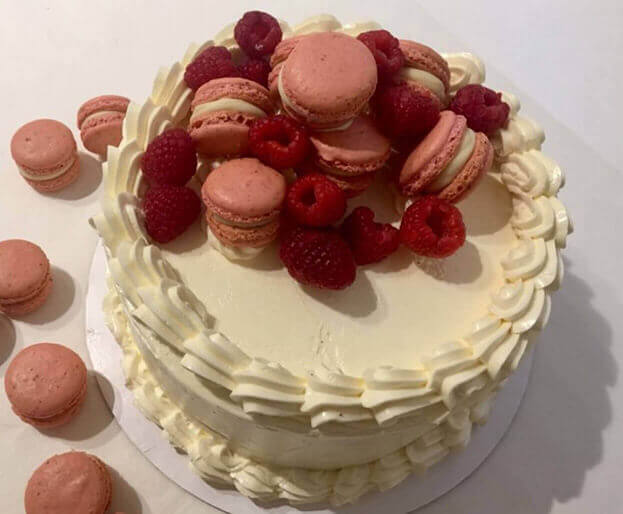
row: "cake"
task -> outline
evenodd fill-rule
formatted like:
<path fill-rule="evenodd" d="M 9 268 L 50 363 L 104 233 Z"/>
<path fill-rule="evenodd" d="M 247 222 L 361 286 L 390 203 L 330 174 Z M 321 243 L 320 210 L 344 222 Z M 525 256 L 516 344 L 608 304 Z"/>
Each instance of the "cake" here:
<path fill-rule="evenodd" d="M 537 123 L 519 114 L 519 99 L 507 92 L 501 97 L 510 108 L 509 122 L 489 136 L 495 154 L 490 171 L 468 197 L 458 204 L 467 232 L 465 245 L 445 260 L 418 256 L 403 247 L 378 264 L 359 269 L 352 285 L 341 291 L 300 287 L 281 263 L 276 242 L 247 260 L 230 260 L 210 240 L 204 223 L 196 222 L 175 241 L 161 245 L 148 236 L 140 203 L 146 188 L 140 160 L 151 141 L 170 127 L 187 127 L 194 92 L 184 82 L 185 68 L 207 47 L 219 44 L 239 53 L 231 24 L 204 45 L 191 45 L 180 61 L 158 71 L 150 97 L 142 104 L 132 102 L 128 108 L 120 146 L 108 148 L 100 213 L 92 219 L 106 250 L 108 288 L 104 311 L 110 328 L 123 350 L 123 369 L 139 410 L 160 427 L 173 446 L 188 454 L 193 470 L 210 483 L 232 487 L 258 502 L 282 500 L 295 504 L 330 502 L 333 506 L 353 502 L 368 491 L 391 489 L 412 473 L 423 472 L 469 442 L 473 425 L 485 423 L 498 391 L 519 365 L 549 317 L 552 292 L 558 288 L 564 272 L 560 253 L 573 226 L 557 194 L 565 181 L 557 163 L 540 152 L 545 135 Z M 348 207 L 373 206 L 379 220 L 397 225 L 411 202 L 378 178 L 364 193 L 349 200 Z M 470 53 L 443 54 L 449 70 L 448 92 L 451 97 L 464 86 L 485 81 L 484 63 Z M 374 22 L 342 26 L 333 16 L 324 15 L 308 19 L 292 30 L 282 21 L 283 40 L 316 32 L 334 32 L 353 36 L 379 28 Z M 198 191 L 209 173 L 222 162 L 202 159 L 189 187 Z"/>

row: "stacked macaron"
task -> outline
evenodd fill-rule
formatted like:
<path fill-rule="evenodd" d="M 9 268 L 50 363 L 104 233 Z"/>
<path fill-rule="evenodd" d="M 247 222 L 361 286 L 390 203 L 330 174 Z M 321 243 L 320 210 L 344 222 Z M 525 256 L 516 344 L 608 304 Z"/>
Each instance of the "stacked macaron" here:
<path fill-rule="evenodd" d="M 232 157 L 246 155 L 248 151 L 248 133 L 250 123 L 255 119 L 268 116 L 274 114 L 274 105 L 269 92 L 266 88 L 256 82 L 246 79 L 233 77 L 215 79 L 205 83 L 196 91 L 192 104 L 192 110 L 188 130 L 197 147 L 197 152 L 206 157 Z"/>
<path fill-rule="evenodd" d="M 475 132 L 467 126 L 466 118 L 451 111 L 443 111 L 437 124 L 410 154 L 401 170 L 399 178 L 399 186 L 403 194 L 410 197 L 422 194 L 433 194 L 451 203 L 456 203 L 468 194 L 489 169 L 493 158 L 493 147 L 485 134 Z"/>
<path fill-rule="evenodd" d="M 206 208 L 206 217 L 209 233 L 209 241 L 228 257 L 235 259 L 243 259 L 252 257 L 277 238 L 280 224 L 280 215 L 286 192 L 286 182 L 283 175 L 253 158 L 229 160 L 209 174 L 202 187 L 202 198 Z"/>
<path fill-rule="evenodd" d="M 400 40 L 400 48 L 404 56 L 405 64 L 399 72 L 399 76 L 420 93 L 429 96 L 435 100 L 440 109 L 448 105 L 449 97 L 449 90 L 450 72 L 449 67 L 444 58 L 431 48 L 423 44 L 407 40 Z"/>
<path fill-rule="evenodd" d="M 52 290 L 53 282 L 49 260 L 40 247 L 28 241 L 17 239 L 0 241 L 0 312 L 12 317 L 26 315 L 40 308 L 45 302 Z"/>

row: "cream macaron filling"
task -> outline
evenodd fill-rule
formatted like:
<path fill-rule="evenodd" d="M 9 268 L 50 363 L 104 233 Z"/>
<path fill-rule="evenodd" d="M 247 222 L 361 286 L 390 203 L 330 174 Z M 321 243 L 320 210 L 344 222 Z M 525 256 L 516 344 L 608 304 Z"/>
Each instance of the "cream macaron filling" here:
<path fill-rule="evenodd" d="M 441 173 L 437 176 L 435 180 L 426 187 L 425 191 L 428 193 L 435 193 L 440 191 L 450 184 L 465 165 L 473 152 L 475 145 L 476 139 L 474 131 L 467 127 L 458 150 L 454 157 Z"/>
<path fill-rule="evenodd" d="M 74 164 L 76 160 L 74 156 L 71 160 L 56 171 L 50 174 L 46 174 L 45 176 L 32 174 L 32 173 L 21 166 L 18 165 L 18 169 L 21 175 L 25 178 L 29 180 L 37 182 L 41 182 L 45 181 L 52 180 L 61 176 L 67 172 Z"/>
<path fill-rule="evenodd" d="M 254 105 L 244 100 L 232 98 L 221 98 L 214 101 L 202 103 L 194 108 L 190 120 L 191 124 L 200 116 L 213 112 L 224 111 L 230 111 L 243 113 L 255 117 L 266 117 L 267 115 L 265 111 Z"/>
<path fill-rule="evenodd" d="M 212 217 L 217 221 L 225 225 L 237 228 L 249 229 L 258 228 L 267 225 L 274 220 L 274 216 L 267 219 L 259 221 L 249 222 L 245 222 L 228 220 L 220 216 L 215 213 L 212 213 Z"/>
<path fill-rule="evenodd" d="M 295 106 L 290 100 L 284 90 L 282 80 L 283 66 L 279 72 L 278 81 L 278 89 L 281 100 L 285 108 L 290 111 L 295 113 L 298 112 Z M 352 124 L 355 118 L 353 117 L 352 119 L 348 120 L 344 123 L 336 127 L 325 128 L 319 129 L 313 129 L 318 132 L 323 132 L 340 131 L 348 129 Z"/>
<path fill-rule="evenodd" d="M 446 97 L 445 87 L 442 81 L 434 75 L 426 71 L 411 67 L 403 67 L 399 73 L 402 78 L 415 82 L 416 82 L 430 90 L 439 98 L 442 103 L 445 103 Z"/>
<path fill-rule="evenodd" d="M 85 118 L 82 122 L 80 127 L 82 128 L 86 123 L 90 121 L 95 119 L 99 119 L 109 115 L 125 114 L 124 113 L 120 111 L 110 110 L 101 110 L 103 111 L 98 111 L 91 114 L 86 117 Z"/>

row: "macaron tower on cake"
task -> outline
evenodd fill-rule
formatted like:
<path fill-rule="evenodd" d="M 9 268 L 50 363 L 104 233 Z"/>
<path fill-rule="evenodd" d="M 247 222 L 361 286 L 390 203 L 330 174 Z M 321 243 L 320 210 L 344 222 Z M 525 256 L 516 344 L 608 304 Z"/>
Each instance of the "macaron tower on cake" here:
<path fill-rule="evenodd" d="M 414 472 L 422 472 L 468 443 L 473 425 L 485 422 L 497 392 L 520 363 L 549 317 L 552 295 L 563 275 L 560 253 L 573 226 L 557 194 L 565 180 L 559 166 L 540 151 L 545 136 L 537 123 L 520 116 L 517 97 L 484 87 L 484 65 L 472 54 L 441 54 L 422 43 L 399 38 L 372 22 L 343 26 L 331 15 L 315 16 L 293 29 L 264 12 L 252 11 L 201 46 L 192 44 L 180 61 L 159 71 L 149 100 L 128 105 L 121 144 L 108 149 L 101 213 L 92 220 L 106 247 L 110 290 L 104 306 L 110 328 L 122 347 L 127 381 L 142 411 L 161 427 L 172 444 L 189 455 L 194 470 L 208 482 L 231 486 L 258 502 L 329 503 L 336 505 L 353 502 L 368 491 L 390 489 Z"/>

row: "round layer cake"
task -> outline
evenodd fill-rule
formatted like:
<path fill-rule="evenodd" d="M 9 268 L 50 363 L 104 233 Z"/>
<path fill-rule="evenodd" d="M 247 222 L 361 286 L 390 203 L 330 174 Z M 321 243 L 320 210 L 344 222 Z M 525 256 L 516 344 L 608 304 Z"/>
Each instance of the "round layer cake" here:
<path fill-rule="evenodd" d="M 424 471 L 451 452 L 468 444 L 473 423 L 485 422 L 497 391 L 516 368 L 549 316 L 551 292 L 559 286 L 563 272 L 560 252 L 572 227 L 557 194 L 565 179 L 558 165 L 539 151 L 545 135 L 536 123 L 519 115 L 519 102 L 512 94 L 502 94 L 512 111 L 508 123 L 491 137 L 495 152 L 494 167 L 470 196 L 459 203 L 467 231 L 467 242 L 454 256 L 442 260 L 417 257 L 404 248 L 380 264 L 360 269 L 353 285 L 344 291 L 311 290 L 294 282 L 279 260 L 277 244 L 269 247 L 253 260 L 232 263 L 208 243 L 205 228 L 198 222 L 177 240 L 165 245 L 151 244 L 142 222 L 140 200 L 144 187 L 139 161 L 148 144 L 167 128 L 186 125 L 193 93 L 183 81 L 185 66 L 208 45 L 217 44 L 236 50 L 232 24 L 203 46 L 192 45 L 180 61 L 159 71 L 149 100 L 129 105 L 120 146 L 108 149 L 101 213 L 92 220 L 107 249 L 109 292 L 104 307 L 111 328 L 124 351 L 124 370 L 140 410 L 161 427 L 173 445 L 188 453 L 195 471 L 210 482 L 232 485 L 244 494 L 262 501 L 283 499 L 296 504 L 329 501 L 335 505 L 352 502 L 369 490 L 392 488 L 412 472 Z M 359 205 L 372 206 L 382 222 L 398 223 L 406 200 L 393 192 L 381 178 L 362 195 L 349 202 L 349 210 Z M 484 82 L 484 65 L 471 53 L 444 54 L 451 70 L 450 95 L 464 85 Z M 343 26 L 326 14 L 306 21 L 292 31 L 282 22 L 284 38 L 319 31 L 340 31 L 353 36 L 378 27 L 374 22 Z M 205 163 L 192 181 L 200 188 L 205 170 L 217 164 Z"/>

